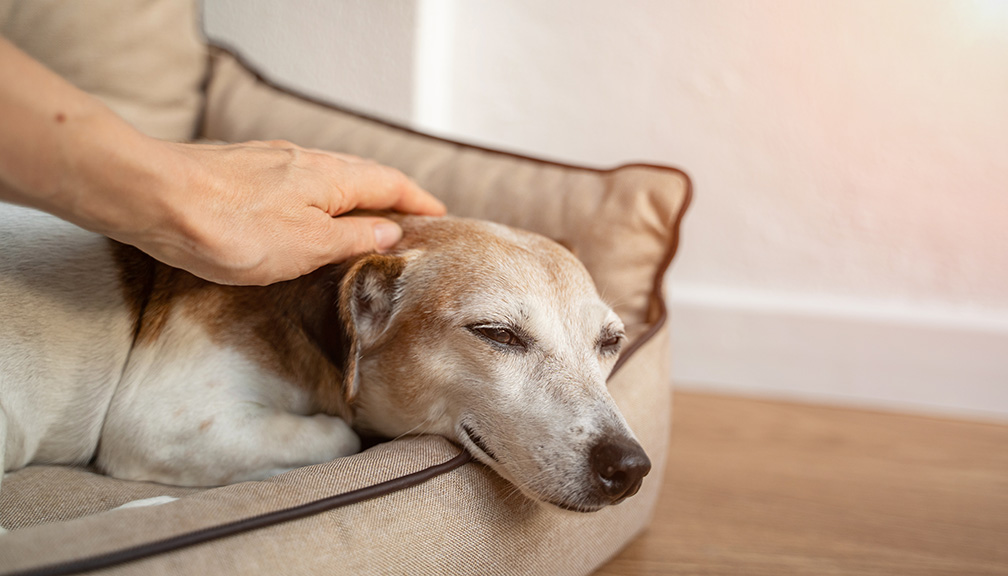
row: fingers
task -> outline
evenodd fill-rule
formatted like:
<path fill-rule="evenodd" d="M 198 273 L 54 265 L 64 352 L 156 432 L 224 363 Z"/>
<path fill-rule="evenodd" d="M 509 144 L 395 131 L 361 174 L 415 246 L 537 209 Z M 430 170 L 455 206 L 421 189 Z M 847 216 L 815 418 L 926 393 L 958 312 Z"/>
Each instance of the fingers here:
<path fill-rule="evenodd" d="M 338 262 L 358 254 L 375 251 L 385 251 L 391 249 L 402 237 L 402 229 L 396 224 L 386 219 L 373 217 L 343 216 L 329 219 L 325 241 L 319 246 L 325 250 L 323 263 Z"/>
<path fill-rule="evenodd" d="M 186 145 L 180 148 L 200 169 L 193 169 L 196 194 L 186 194 L 186 198 L 195 197 L 199 202 L 179 202 L 184 206 L 201 206 L 201 210 L 188 210 L 190 225 L 179 232 L 186 240 L 178 244 L 190 247 L 176 265 L 212 281 L 231 284 L 265 284 L 294 278 L 326 264 L 344 260 L 361 253 L 390 250 L 402 237 L 402 229 L 391 220 L 370 216 L 340 216 L 352 210 L 391 210 L 422 215 L 444 215 L 445 206 L 398 170 L 357 157 L 301 148 L 283 140 L 218 146 Z M 239 212 L 231 208 L 238 202 L 246 208 Z"/>
<path fill-rule="evenodd" d="M 347 181 L 348 188 L 344 188 L 344 193 L 349 192 L 353 197 L 353 208 L 378 210 L 391 209 L 406 213 L 437 216 L 442 215 L 447 211 L 444 204 L 424 190 L 398 170 L 378 164 L 367 163 L 355 165 L 353 173 L 356 177 Z"/>
<path fill-rule="evenodd" d="M 283 151 L 292 156 L 284 162 L 299 158 L 308 163 L 308 166 L 324 176 L 327 181 L 317 192 L 316 205 L 332 216 L 337 216 L 355 209 L 385 210 L 390 209 L 405 213 L 436 216 L 444 215 L 446 211 L 445 205 L 398 170 L 357 156 L 316 149 L 306 149 L 284 140 L 272 140 L 263 142 L 248 142 L 231 146 L 240 149 L 256 148 Z"/>
<path fill-rule="evenodd" d="M 413 214 L 439 216 L 447 212 L 444 204 L 423 189 L 397 169 L 355 157 L 324 152 L 315 152 L 321 156 L 334 185 L 320 201 L 321 207 L 331 215 L 335 216 L 356 209 L 382 210 L 387 209 Z"/>
<path fill-rule="evenodd" d="M 300 276 L 327 264 L 343 261 L 359 254 L 385 251 L 392 248 L 402 237 L 402 230 L 396 223 L 378 217 L 331 217 L 318 210 L 319 220 L 312 225 L 304 241 L 270 253 L 260 262 L 253 266 L 223 266 L 214 261 L 210 266 L 199 267 L 200 262 L 187 261 L 183 267 L 204 279 L 223 284 L 238 285 L 266 285 Z"/>
<path fill-rule="evenodd" d="M 441 216 L 445 214 L 447 210 L 445 205 L 435 197 L 415 184 L 412 180 L 406 179 L 409 183 L 400 196 L 397 202 L 390 206 L 391 209 L 401 212 L 413 214 L 436 216 Z M 404 174 L 402 178 L 406 178 Z"/>

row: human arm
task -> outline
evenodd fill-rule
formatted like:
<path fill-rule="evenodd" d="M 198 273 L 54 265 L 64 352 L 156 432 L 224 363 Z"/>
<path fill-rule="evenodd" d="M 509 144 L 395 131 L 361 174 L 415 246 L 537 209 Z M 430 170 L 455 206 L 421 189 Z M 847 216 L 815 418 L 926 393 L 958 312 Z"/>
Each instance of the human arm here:
<path fill-rule="evenodd" d="M 158 259 L 215 282 L 239 284 L 265 284 L 298 276 L 320 266 L 364 251 L 389 248 L 402 234 L 394 223 L 380 218 L 338 216 L 356 208 L 382 209 L 436 215 L 444 213 L 443 205 L 394 169 L 351 156 L 301 148 L 286 142 L 252 142 L 223 146 L 172 143 L 150 138 L 138 132 L 95 98 L 79 90 L 0 37 L 0 95 L 0 200 L 36 207 L 88 229 L 136 246 Z"/>

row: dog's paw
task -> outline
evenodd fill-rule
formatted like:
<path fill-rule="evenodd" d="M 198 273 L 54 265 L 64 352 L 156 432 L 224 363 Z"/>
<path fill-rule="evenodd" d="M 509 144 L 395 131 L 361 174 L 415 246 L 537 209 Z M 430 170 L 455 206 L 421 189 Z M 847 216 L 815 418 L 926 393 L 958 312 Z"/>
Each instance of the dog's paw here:
<path fill-rule="evenodd" d="M 324 440 L 315 447 L 319 454 L 310 460 L 317 462 L 322 462 L 354 454 L 361 450 L 361 440 L 354 430 L 341 418 L 319 414 L 312 417 L 315 424 L 318 428 L 317 437 Z"/>

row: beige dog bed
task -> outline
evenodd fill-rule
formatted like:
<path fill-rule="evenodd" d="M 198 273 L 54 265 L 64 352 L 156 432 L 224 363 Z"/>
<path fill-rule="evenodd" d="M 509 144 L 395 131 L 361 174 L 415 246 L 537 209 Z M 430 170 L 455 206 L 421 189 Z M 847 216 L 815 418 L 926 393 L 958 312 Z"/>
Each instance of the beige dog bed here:
<path fill-rule="evenodd" d="M 605 299 L 612 303 L 627 325 L 629 341 L 610 380 L 610 390 L 655 465 L 639 493 L 623 503 L 592 514 L 578 514 L 532 503 L 482 465 L 467 461 L 456 446 L 438 437 L 413 437 L 380 444 L 360 454 L 286 473 L 268 480 L 210 489 L 189 489 L 115 480 L 79 468 L 35 466 L 6 475 L 0 495 L 0 523 L 13 531 L 0 537 L 0 574 L 182 538 L 183 542 L 233 522 L 294 508 L 294 519 L 119 565 L 115 573 L 158 574 L 586 574 L 607 560 L 649 523 L 665 464 L 670 415 L 669 346 L 661 281 L 676 249 L 680 219 L 690 197 L 689 179 L 672 168 L 637 165 L 601 171 L 546 162 L 434 138 L 307 100 L 270 86 L 225 50 L 205 48 L 195 28 L 194 7 L 183 2 L 92 2 L 52 7 L 49 1 L 26 2 L 0 2 L 0 32 L 61 73 L 95 93 L 147 133 L 167 138 L 201 137 L 214 140 L 287 139 L 302 145 L 348 152 L 397 167 L 445 201 L 454 214 L 490 219 L 539 232 L 565 243 L 584 261 Z M 159 506 L 112 510 L 125 502 L 159 495 L 177 496 L 179 500 Z M 323 499 L 343 494 L 351 503 L 318 513 L 296 507 L 321 500 L 319 507 L 342 503 Z M 157 50 L 137 51 L 138 43 Z"/>

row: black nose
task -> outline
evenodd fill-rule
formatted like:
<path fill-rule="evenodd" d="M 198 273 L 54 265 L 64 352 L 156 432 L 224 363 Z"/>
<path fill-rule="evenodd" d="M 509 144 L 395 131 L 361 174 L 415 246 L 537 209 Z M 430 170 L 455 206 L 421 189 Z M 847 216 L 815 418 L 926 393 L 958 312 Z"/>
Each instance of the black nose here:
<path fill-rule="evenodd" d="M 644 477 L 651 470 L 651 463 L 643 449 L 636 441 L 628 439 L 603 439 L 592 448 L 590 454 L 590 463 L 594 481 L 598 490 L 614 504 L 637 493 Z"/>

